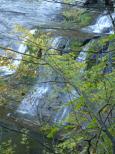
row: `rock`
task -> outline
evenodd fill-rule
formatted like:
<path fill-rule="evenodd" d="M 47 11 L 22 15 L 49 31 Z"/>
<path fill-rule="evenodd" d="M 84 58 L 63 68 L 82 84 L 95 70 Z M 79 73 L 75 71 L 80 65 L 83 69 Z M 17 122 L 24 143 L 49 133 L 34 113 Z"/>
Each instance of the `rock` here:
<path fill-rule="evenodd" d="M 87 0 L 84 4 L 84 6 L 86 6 L 90 4 L 95 4 L 99 1 L 95 0 Z"/>
<path fill-rule="evenodd" d="M 112 6 L 113 6 L 113 1 L 111 0 L 105 0 L 105 5 Z"/>
<path fill-rule="evenodd" d="M 89 43 L 91 40 L 100 38 L 100 36 L 93 36 L 95 37 L 85 39 L 81 45 L 79 46 L 81 47 Z"/>
<path fill-rule="evenodd" d="M 69 38 L 64 37 L 60 36 L 58 37 L 57 37 L 53 40 L 52 44 L 52 48 L 56 49 L 56 50 L 60 52 L 57 52 L 61 55 L 67 53 L 71 52 L 70 51 L 69 46 L 70 42 Z"/>
<path fill-rule="evenodd" d="M 110 33 L 112 31 L 112 27 L 105 27 L 104 29 L 103 27 L 102 33 Z"/>
<path fill-rule="evenodd" d="M 54 17 L 53 16 L 52 21 L 55 21 L 58 22 L 56 21 L 61 22 L 65 19 L 65 16 L 63 15 L 58 14 L 60 15 L 56 15 L 56 17 Z"/>

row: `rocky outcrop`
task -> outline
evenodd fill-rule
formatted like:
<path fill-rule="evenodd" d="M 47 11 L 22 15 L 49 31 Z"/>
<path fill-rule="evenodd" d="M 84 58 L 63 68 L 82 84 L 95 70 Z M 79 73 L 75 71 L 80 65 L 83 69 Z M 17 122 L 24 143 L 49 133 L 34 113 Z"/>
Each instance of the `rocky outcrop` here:
<path fill-rule="evenodd" d="M 105 5 L 110 6 L 114 7 L 113 6 L 113 1 L 111 0 L 103 0 L 105 1 Z"/>
<path fill-rule="evenodd" d="M 84 6 L 86 6 L 90 4 L 95 4 L 99 1 L 97 0 L 86 0 L 86 3 L 85 1 Z"/>

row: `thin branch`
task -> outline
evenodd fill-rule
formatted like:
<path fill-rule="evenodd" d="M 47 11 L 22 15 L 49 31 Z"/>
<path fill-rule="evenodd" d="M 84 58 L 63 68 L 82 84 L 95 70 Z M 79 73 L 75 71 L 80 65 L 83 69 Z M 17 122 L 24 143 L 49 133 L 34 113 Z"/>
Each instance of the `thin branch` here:
<path fill-rule="evenodd" d="M 11 57 L 1 56 L 0 54 L 0 58 L 3 58 L 3 60 L 8 60 L 21 61 L 28 63 L 31 63 L 37 65 L 47 65 L 47 63 L 37 63 L 31 60 L 27 61 L 29 60 L 15 58 Z"/>
<path fill-rule="evenodd" d="M 91 143 L 93 139 L 95 139 L 97 135 L 94 135 L 93 137 L 89 139 L 85 139 L 84 141 L 88 142 L 87 154 L 90 154 L 90 150 L 92 145 Z"/>

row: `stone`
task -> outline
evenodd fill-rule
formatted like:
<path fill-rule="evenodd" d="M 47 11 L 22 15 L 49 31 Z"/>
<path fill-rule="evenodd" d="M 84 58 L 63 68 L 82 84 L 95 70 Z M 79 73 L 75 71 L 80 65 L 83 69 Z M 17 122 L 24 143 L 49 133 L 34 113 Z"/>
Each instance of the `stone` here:
<path fill-rule="evenodd" d="M 103 27 L 102 33 L 110 33 L 112 31 L 112 27 L 105 27 L 104 29 Z"/>

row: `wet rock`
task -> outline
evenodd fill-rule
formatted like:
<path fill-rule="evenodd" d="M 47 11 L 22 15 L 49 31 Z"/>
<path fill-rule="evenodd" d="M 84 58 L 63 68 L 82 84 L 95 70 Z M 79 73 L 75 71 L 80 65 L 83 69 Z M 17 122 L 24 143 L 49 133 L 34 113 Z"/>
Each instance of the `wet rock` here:
<path fill-rule="evenodd" d="M 102 14 L 104 15 L 100 15 L 97 19 L 95 24 L 81 29 L 83 30 L 83 31 L 91 33 L 97 33 L 95 34 L 99 33 L 98 34 L 104 33 L 108 33 L 108 31 L 111 35 L 113 32 L 112 28 L 113 26 L 110 16 L 107 14 Z M 114 21 L 115 17 L 115 13 L 112 13 L 111 15 Z"/>
<path fill-rule="evenodd" d="M 79 46 L 83 46 L 89 43 L 91 40 L 100 38 L 100 36 L 93 36 L 95 37 L 85 39 L 81 45 Z"/>
<path fill-rule="evenodd" d="M 112 31 L 112 27 L 104 27 L 102 31 L 102 33 L 110 33 Z"/>
<path fill-rule="evenodd" d="M 105 0 L 105 5 L 109 6 L 113 6 L 113 1 L 111 0 Z"/>
<path fill-rule="evenodd" d="M 59 14 L 60 15 L 56 15 L 56 17 L 54 17 L 53 16 L 52 21 L 61 22 L 66 18 L 64 16 Z"/>
<path fill-rule="evenodd" d="M 65 38 L 61 38 L 58 44 L 58 48 L 57 48 L 60 52 L 61 55 L 69 52 L 69 49 L 68 51 L 69 48 L 68 49 L 69 46 L 69 39 Z"/>
<path fill-rule="evenodd" d="M 90 4 L 95 4 L 99 1 L 97 0 L 87 0 L 84 4 L 84 6 L 86 6 Z"/>

